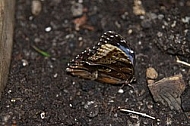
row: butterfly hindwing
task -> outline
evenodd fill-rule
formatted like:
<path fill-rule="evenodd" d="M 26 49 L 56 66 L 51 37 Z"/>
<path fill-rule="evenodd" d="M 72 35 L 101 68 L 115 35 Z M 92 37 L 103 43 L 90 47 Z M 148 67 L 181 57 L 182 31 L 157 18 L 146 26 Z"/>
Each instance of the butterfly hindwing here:
<path fill-rule="evenodd" d="M 134 80 L 134 53 L 129 47 L 127 43 L 122 37 L 122 36 L 112 31 L 108 31 L 101 36 L 99 43 L 92 48 L 93 49 L 88 49 L 83 52 L 68 64 L 68 68 L 65 70 L 69 73 L 74 76 L 78 76 L 87 79 L 95 80 L 106 83 L 117 84 L 128 83 Z"/>

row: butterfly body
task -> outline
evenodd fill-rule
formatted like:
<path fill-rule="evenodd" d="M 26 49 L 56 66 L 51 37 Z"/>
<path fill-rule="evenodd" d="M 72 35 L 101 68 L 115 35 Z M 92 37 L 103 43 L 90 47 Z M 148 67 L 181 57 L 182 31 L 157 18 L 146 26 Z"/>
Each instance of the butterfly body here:
<path fill-rule="evenodd" d="M 69 74 L 87 79 L 95 80 L 100 82 L 114 84 L 127 84 L 133 81 L 134 79 L 134 59 L 135 55 L 133 50 L 130 49 L 127 43 L 122 37 L 122 36 L 112 31 L 108 31 L 101 36 L 100 41 L 100 42 L 91 49 L 88 49 L 83 52 L 70 62 L 69 62 L 68 66 L 66 70 Z"/>

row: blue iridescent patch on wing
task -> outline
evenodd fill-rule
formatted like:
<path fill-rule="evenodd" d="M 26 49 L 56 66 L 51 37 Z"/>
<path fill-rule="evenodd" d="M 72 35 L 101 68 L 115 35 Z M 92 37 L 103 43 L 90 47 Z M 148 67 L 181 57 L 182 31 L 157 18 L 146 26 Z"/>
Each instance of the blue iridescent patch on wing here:
<path fill-rule="evenodd" d="M 132 50 L 127 47 L 125 47 L 119 44 L 119 48 L 126 53 L 130 60 L 133 65 L 134 63 L 134 59 L 135 55 L 133 50 Z"/>

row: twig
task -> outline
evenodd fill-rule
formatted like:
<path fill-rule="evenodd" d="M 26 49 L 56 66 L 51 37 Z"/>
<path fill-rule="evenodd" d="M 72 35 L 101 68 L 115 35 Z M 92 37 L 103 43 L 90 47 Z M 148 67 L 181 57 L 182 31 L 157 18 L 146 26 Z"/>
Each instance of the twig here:
<path fill-rule="evenodd" d="M 128 112 L 131 113 L 143 116 L 143 117 L 147 117 L 153 119 L 155 119 L 155 117 L 145 114 L 147 113 L 142 113 L 131 110 L 125 109 L 120 109 L 120 111 Z"/>
<path fill-rule="evenodd" d="M 181 63 L 182 64 L 190 67 L 190 63 L 188 63 L 184 61 L 181 61 L 176 55 L 176 61 L 177 63 Z"/>

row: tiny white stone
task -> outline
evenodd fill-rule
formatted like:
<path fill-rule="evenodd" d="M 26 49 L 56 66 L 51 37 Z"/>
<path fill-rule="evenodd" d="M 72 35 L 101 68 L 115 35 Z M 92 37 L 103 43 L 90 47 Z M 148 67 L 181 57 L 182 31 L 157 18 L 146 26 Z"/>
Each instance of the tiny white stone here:
<path fill-rule="evenodd" d="M 123 94 L 124 92 L 124 90 L 123 89 L 119 89 L 118 92 L 118 93 Z"/>
<path fill-rule="evenodd" d="M 32 17 L 31 15 L 29 18 L 30 21 L 34 19 L 33 15 Z"/>
<path fill-rule="evenodd" d="M 23 66 L 27 66 L 28 65 L 28 61 L 24 59 L 22 59 L 22 62 Z"/>
<path fill-rule="evenodd" d="M 87 104 L 88 105 L 94 104 L 94 101 L 88 101 Z"/>
<path fill-rule="evenodd" d="M 176 25 L 176 21 L 174 21 L 172 25 L 171 23 L 171 27 L 175 27 Z"/>
<path fill-rule="evenodd" d="M 11 102 L 16 102 L 16 100 L 15 99 L 11 99 Z"/>
<path fill-rule="evenodd" d="M 54 68 L 54 67 L 51 63 L 50 68 Z"/>
<path fill-rule="evenodd" d="M 114 117 L 118 117 L 118 114 L 116 113 L 115 112 Z"/>
<path fill-rule="evenodd" d="M 130 90 L 129 93 L 133 94 L 135 92 L 132 90 Z"/>
<path fill-rule="evenodd" d="M 140 41 L 137 43 L 140 45 L 143 43 Z"/>
<path fill-rule="evenodd" d="M 189 23 L 190 21 L 190 17 L 185 16 L 187 17 L 181 19 L 183 23 Z"/>
<path fill-rule="evenodd" d="M 130 29 L 128 30 L 128 34 L 130 34 L 134 31 L 131 29 Z"/>
<path fill-rule="evenodd" d="M 50 27 L 46 27 L 45 30 L 46 32 L 50 32 L 52 28 Z"/>
<path fill-rule="evenodd" d="M 109 103 L 113 103 L 115 101 L 113 100 L 109 100 Z"/>
<path fill-rule="evenodd" d="M 56 72 L 53 77 L 56 78 L 58 75 Z"/>
<path fill-rule="evenodd" d="M 84 39 L 81 37 L 78 38 L 79 42 L 80 41 Z"/>
<path fill-rule="evenodd" d="M 45 112 L 42 112 L 40 115 L 42 120 L 43 119 L 45 118 Z"/>
<path fill-rule="evenodd" d="M 126 97 L 125 102 L 128 102 L 129 99 L 127 98 Z"/>
<path fill-rule="evenodd" d="M 8 90 L 8 93 L 11 93 L 12 91 L 13 90 Z"/>

